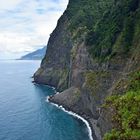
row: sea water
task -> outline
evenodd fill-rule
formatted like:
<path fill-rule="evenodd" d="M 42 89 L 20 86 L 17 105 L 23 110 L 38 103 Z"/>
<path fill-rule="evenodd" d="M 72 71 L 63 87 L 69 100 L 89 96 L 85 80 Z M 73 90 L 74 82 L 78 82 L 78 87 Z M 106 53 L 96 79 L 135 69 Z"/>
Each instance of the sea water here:
<path fill-rule="evenodd" d="M 30 61 L 10 60 L 5 61 L 0 61 L 0 140 L 89 140 L 88 131 L 86 125 L 80 120 L 68 114 L 67 113 L 46 101 L 46 96 L 54 94 L 54 89 L 46 86 L 40 85 L 36 85 L 32 83 L 32 74 L 36 71 L 40 64 L 40 61 Z"/>

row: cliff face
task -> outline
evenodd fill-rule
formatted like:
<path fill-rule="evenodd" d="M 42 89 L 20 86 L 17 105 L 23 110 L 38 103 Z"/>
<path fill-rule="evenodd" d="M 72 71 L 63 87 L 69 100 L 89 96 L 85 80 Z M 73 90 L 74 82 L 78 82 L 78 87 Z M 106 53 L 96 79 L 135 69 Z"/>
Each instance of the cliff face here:
<path fill-rule="evenodd" d="M 51 35 L 48 43 L 47 53 L 45 57 L 42 61 L 41 67 L 35 74 L 34 78 L 36 82 L 44 84 L 48 84 L 55 87 L 61 91 L 64 89 L 68 88 L 68 82 L 70 66 L 70 50 L 72 49 L 72 45 L 71 38 L 69 30 L 67 30 L 68 26 L 68 20 L 66 15 L 64 12 L 64 15 L 59 19 L 57 27 Z"/>
<path fill-rule="evenodd" d="M 116 123 L 112 121 L 113 112 L 111 107 L 103 107 L 106 97 L 113 95 L 124 95 L 128 89 L 130 84 L 128 76 L 140 69 L 140 11 L 139 0 L 98 0 L 70 0 L 67 9 L 59 20 L 56 28 L 51 35 L 48 43 L 48 47 L 46 55 L 41 64 L 41 66 L 38 71 L 34 75 L 34 79 L 36 83 L 47 84 L 56 87 L 58 91 L 63 92 L 50 98 L 50 101 L 61 104 L 68 109 L 77 113 L 88 119 L 93 129 L 95 139 L 102 139 L 105 133 L 110 132 L 111 129 L 116 127 Z"/>

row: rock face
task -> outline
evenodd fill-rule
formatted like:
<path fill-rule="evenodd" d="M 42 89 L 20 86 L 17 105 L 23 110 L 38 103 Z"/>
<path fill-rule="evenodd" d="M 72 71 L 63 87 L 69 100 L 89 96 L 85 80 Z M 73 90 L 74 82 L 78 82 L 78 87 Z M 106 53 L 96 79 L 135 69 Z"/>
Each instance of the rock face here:
<path fill-rule="evenodd" d="M 56 28 L 51 35 L 48 44 L 48 49 L 39 69 L 34 75 L 35 82 L 42 84 L 47 84 L 56 87 L 58 91 L 63 92 L 50 98 L 50 101 L 57 103 L 81 115 L 89 120 L 93 130 L 94 138 L 98 140 L 102 139 L 105 133 L 109 132 L 114 126 L 114 125 L 111 119 L 112 113 L 111 108 L 105 109 L 102 106 L 106 98 L 107 97 L 114 94 L 123 94 L 127 88 L 127 82 L 129 73 L 140 69 L 140 11 L 139 0 L 123 0 L 125 1 L 117 0 L 102 0 L 98 1 L 94 0 L 70 0 L 67 9 L 59 20 Z"/>
<path fill-rule="evenodd" d="M 47 52 L 48 52 L 42 62 L 41 67 L 36 73 L 35 72 L 34 78 L 36 82 L 44 84 L 48 84 L 55 87 L 61 91 L 64 89 L 68 88 L 68 82 L 70 66 L 70 52 L 72 48 L 72 43 L 70 37 L 70 32 L 67 30 L 68 26 L 68 22 L 65 12 L 64 14 L 58 22 L 57 28 L 54 31 L 51 35 L 47 46 L 48 46 Z"/>

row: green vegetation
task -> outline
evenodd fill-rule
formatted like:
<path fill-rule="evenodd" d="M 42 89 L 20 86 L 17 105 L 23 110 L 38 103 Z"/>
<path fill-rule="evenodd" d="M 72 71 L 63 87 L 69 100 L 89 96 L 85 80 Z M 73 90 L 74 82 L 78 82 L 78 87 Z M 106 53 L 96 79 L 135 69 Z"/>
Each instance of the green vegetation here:
<path fill-rule="evenodd" d="M 101 17 L 104 11 L 112 5 L 114 0 L 102 0 L 98 1 L 94 0 L 72 0 L 74 1 L 70 1 L 70 3 L 67 9 L 67 15 L 69 19 L 69 28 L 72 34 L 74 40 L 81 37 L 83 33 L 85 34 L 89 32 L 93 27 L 96 23 Z"/>
<path fill-rule="evenodd" d="M 92 56 L 92 57 L 100 60 L 103 61 L 114 56 L 116 49 L 117 48 L 121 49 L 123 54 L 127 54 L 132 47 L 134 32 L 135 32 L 134 28 L 137 22 L 138 21 L 134 19 L 140 19 L 139 12 L 139 0 L 99 0 L 101 1 L 93 0 L 72 0 L 74 1 L 70 1 L 70 3 L 66 12 L 69 20 L 69 28 L 72 34 L 73 39 L 74 41 L 77 39 L 81 38 L 85 38 L 86 45 L 89 46 L 89 52 Z M 119 36 L 120 36 L 119 42 L 119 46 L 114 46 Z"/>
<path fill-rule="evenodd" d="M 69 21 L 69 25 L 68 29 L 70 30 L 73 41 L 80 44 L 81 39 L 83 42 L 84 40 L 90 54 L 98 63 L 106 61 L 111 59 L 111 62 L 117 65 L 118 64 L 123 63 L 123 58 L 127 58 L 130 55 L 132 51 L 136 51 L 134 59 L 139 57 L 139 51 L 138 47 L 140 35 L 140 0 L 71 0 L 66 12 Z M 115 125 L 113 130 L 105 135 L 104 140 L 140 140 L 140 72 L 138 71 L 131 74 L 128 79 L 124 77 L 120 81 L 116 82 L 116 89 L 113 96 L 110 96 L 106 101 L 105 107 L 112 108 L 114 113 L 112 119 L 112 120 Z M 89 71 L 85 73 L 85 85 L 91 92 L 95 97 L 100 89 L 104 83 L 101 81 L 108 79 L 109 73 L 102 71 L 98 72 Z M 75 46 L 71 53 L 72 58 L 74 58 L 76 53 L 77 48 Z M 118 58 L 116 60 L 115 56 Z"/>
<path fill-rule="evenodd" d="M 102 17 L 88 34 L 86 38 L 87 45 L 92 46 L 89 50 L 91 55 L 94 57 L 92 58 L 98 58 L 102 60 L 104 60 L 107 56 L 112 55 L 113 49 L 113 45 L 114 45 L 119 34 L 122 33 L 120 45 L 121 46 L 118 46 L 123 48 L 123 52 L 126 53 L 128 52 L 131 46 L 133 39 L 134 27 L 135 23 L 134 19 L 138 5 L 135 5 L 139 2 L 136 0 L 127 0 L 119 1 L 115 3 L 114 4 L 111 8 L 106 10 L 103 15 Z"/>
<path fill-rule="evenodd" d="M 72 98 L 78 101 L 80 97 L 81 94 L 79 89 L 77 87 L 75 90 Z"/>
<path fill-rule="evenodd" d="M 97 74 L 94 72 L 88 72 L 85 74 L 86 78 L 86 86 L 92 91 L 96 90 L 95 89 L 95 86 L 97 88 L 98 87 L 97 78 Z"/>
<path fill-rule="evenodd" d="M 90 88 L 90 90 L 93 95 L 95 95 L 95 94 L 101 85 L 101 82 L 99 82 L 106 78 L 110 76 L 109 72 L 105 71 L 96 71 L 98 72 L 94 71 L 89 71 L 85 73 L 86 82 L 86 86 L 89 90 Z"/>
<path fill-rule="evenodd" d="M 140 71 L 136 71 L 136 72 L 130 74 L 130 78 L 129 79 L 130 81 L 129 86 L 129 90 L 132 91 L 140 91 Z"/>
<path fill-rule="evenodd" d="M 134 62 L 133 60 L 136 59 L 139 61 L 139 49 L 138 47 L 140 35 L 140 0 L 71 0 L 66 12 L 68 17 L 69 23 L 68 29 L 70 30 L 72 38 L 74 43 L 80 43 L 81 39 L 83 42 L 84 40 L 90 54 L 97 63 L 103 62 L 111 59 L 110 63 L 111 62 L 117 65 L 118 64 L 123 63 L 122 60 L 124 58 L 130 57 L 132 51 L 135 52 L 133 57 L 132 63 Z M 112 120 L 115 125 L 113 130 L 105 135 L 104 140 L 140 140 L 140 72 L 138 71 L 131 74 L 128 79 L 125 77 L 116 82 L 116 86 L 114 85 L 116 89 L 113 96 L 108 97 L 106 101 L 105 107 L 113 109 L 113 115 Z M 103 80 L 108 78 L 109 73 L 102 71 L 98 72 L 89 71 L 85 73 L 85 85 L 91 92 L 95 97 L 100 89 L 100 87 L 103 87 Z M 71 52 L 72 59 L 74 58 L 78 48 L 74 47 Z"/>
<path fill-rule="evenodd" d="M 138 71 L 136 72 L 131 74 L 130 77 L 130 82 L 128 87 L 128 91 L 123 95 L 116 95 L 108 97 L 106 101 L 106 107 L 110 107 L 113 108 L 114 116 L 113 114 L 112 120 L 116 125 L 112 131 L 104 136 L 104 140 L 139 140 L 140 138 L 140 71 Z"/>
<path fill-rule="evenodd" d="M 66 82 L 68 77 L 68 70 L 66 69 L 62 69 L 64 70 L 56 70 L 56 75 L 60 75 L 58 76 L 61 77 L 58 84 L 58 87 L 60 87 L 60 90 L 66 89 L 68 86 L 68 82 Z M 53 73 L 54 75 L 54 72 Z"/>

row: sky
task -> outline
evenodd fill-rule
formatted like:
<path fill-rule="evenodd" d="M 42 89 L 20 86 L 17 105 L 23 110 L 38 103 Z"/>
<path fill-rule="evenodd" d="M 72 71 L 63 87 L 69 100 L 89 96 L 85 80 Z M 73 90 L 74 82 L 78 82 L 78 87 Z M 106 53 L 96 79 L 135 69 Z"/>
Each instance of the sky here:
<path fill-rule="evenodd" d="M 50 35 L 56 26 L 57 22 L 57 21 L 62 14 L 66 8 L 68 3 L 68 0 L 0 0 L 0 53 L 0 59 L 11 59 L 18 58 L 23 55 L 33 51 L 42 47 L 46 45 L 48 41 Z"/>

